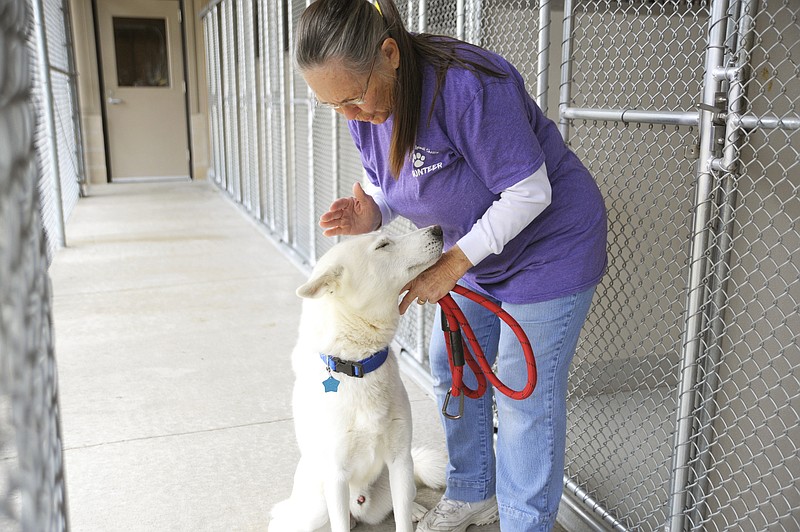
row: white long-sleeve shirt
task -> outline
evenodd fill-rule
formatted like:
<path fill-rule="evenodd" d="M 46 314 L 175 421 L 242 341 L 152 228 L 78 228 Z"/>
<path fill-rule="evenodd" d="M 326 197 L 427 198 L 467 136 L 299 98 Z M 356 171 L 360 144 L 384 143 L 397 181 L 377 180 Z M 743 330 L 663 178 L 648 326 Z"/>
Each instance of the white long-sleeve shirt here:
<path fill-rule="evenodd" d="M 489 255 L 501 253 L 506 244 L 515 237 L 549 206 L 551 201 L 551 189 L 546 168 L 544 164 L 530 176 L 501 192 L 499 198 L 486 210 L 484 214 L 457 243 L 459 247 L 472 264 L 476 265 Z M 380 209 L 383 227 L 391 222 L 396 216 L 389 206 L 380 188 L 366 180 L 364 187 L 365 192 L 372 197 Z"/>

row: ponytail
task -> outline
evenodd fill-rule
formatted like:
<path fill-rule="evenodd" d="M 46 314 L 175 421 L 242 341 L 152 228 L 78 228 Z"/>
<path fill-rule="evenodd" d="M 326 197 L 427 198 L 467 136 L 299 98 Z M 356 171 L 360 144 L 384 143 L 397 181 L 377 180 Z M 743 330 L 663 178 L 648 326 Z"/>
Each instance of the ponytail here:
<path fill-rule="evenodd" d="M 382 13 L 388 29 L 389 36 L 396 40 L 400 53 L 400 60 L 394 88 L 394 123 L 392 133 L 389 156 L 389 167 L 394 178 L 398 177 L 408 155 L 414 149 L 421 105 L 422 82 L 421 61 L 417 54 L 413 36 L 406 30 L 401 17 L 393 0 L 375 0 L 376 4 L 380 3 Z"/>

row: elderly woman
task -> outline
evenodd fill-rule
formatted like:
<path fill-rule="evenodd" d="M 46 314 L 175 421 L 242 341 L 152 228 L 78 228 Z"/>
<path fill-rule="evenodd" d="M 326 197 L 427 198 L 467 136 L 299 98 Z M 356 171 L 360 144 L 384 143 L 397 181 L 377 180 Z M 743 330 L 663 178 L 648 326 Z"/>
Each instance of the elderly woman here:
<path fill-rule="evenodd" d="M 470 524 L 485 524 L 499 519 L 503 532 L 553 529 L 561 494 L 566 430 L 566 395 L 568 370 L 596 287 L 606 268 L 606 216 L 602 197 L 590 173 L 564 143 L 554 123 L 546 117 L 525 90 L 523 79 L 513 66 L 494 53 L 448 37 L 408 33 L 393 0 L 317 0 L 304 11 L 296 30 L 295 64 L 314 93 L 319 107 L 332 108 L 346 117 L 370 182 L 365 189 L 356 182 L 352 197 L 335 200 L 319 222 L 327 235 L 352 235 L 376 230 L 399 214 L 420 227 L 437 224 L 443 227 L 446 251 L 438 262 L 410 283 L 399 307 L 403 313 L 412 302 L 437 302 L 459 282 L 498 303 L 522 325 L 532 343 L 538 367 L 538 384 L 531 398 L 517 402 L 497 393 L 498 432 L 495 448 L 491 391 L 478 400 L 467 399 L 462 420 L 442 418 L 449 457 L 446 492 L 439 503 L 419 522 L 418 531 L 465 530 Z M 525 360 L 514 336 L 492 313 L 464 298 L 457 298 L 491 364 L 496 360 L 500 379 L 513 388 L 522 388 L 526 377 Z M 432 375 L 440 407 L 452 381 L 442 333 L 434 333 L 429 352 Z"/>

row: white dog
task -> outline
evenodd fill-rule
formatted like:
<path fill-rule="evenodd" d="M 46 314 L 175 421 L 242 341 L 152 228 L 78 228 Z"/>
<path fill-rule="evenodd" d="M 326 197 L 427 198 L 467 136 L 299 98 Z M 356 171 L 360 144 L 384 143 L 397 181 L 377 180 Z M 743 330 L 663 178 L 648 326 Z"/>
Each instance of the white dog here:
<path fill-rule="evenodd" d="M 401 381 L 396 357 L 387 350 L 399 323 L 398 295 L 405 285 L 437 260 L 442 251 L 442 231 L 437 225 L 396 238 L 377 232 L 348 239 L 334 246 L 319 261 L 307 282 L 296 290 L 304 298 L 299 339 L 291 357 L 296 379 L 293 394 L 294 423 L 301 457 L 296 470 L 291 497 L 272 508 L 269 530 L 274 531 L 314 531 L 329 522 L 332 532 L 347 532 L 355 522 L 380 523 L 393 509 L 397 531 L 412 531 L 412 520 L 420 519 L 426 510 L 414 502 L 417 481 L 437 489 L 444 486 L 446 455 L 430 450 L 411 450 L 412 426 L 409 399 Z"/>

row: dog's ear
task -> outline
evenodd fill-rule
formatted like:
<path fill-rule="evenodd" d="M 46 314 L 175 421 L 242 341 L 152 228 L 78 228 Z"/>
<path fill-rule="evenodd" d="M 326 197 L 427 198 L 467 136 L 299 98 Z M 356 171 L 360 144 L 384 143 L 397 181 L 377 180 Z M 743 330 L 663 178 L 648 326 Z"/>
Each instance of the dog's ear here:
<path fill-rule="evenodd" d="M 319 272 L 315 272 L 306 283 L 297 288 L 296 293 L 299 297 L 306 298 L 318 298 L 327 293 L 333 293 L 338 285 L 344 269 L 340 266 L 335 266 Z"/>

